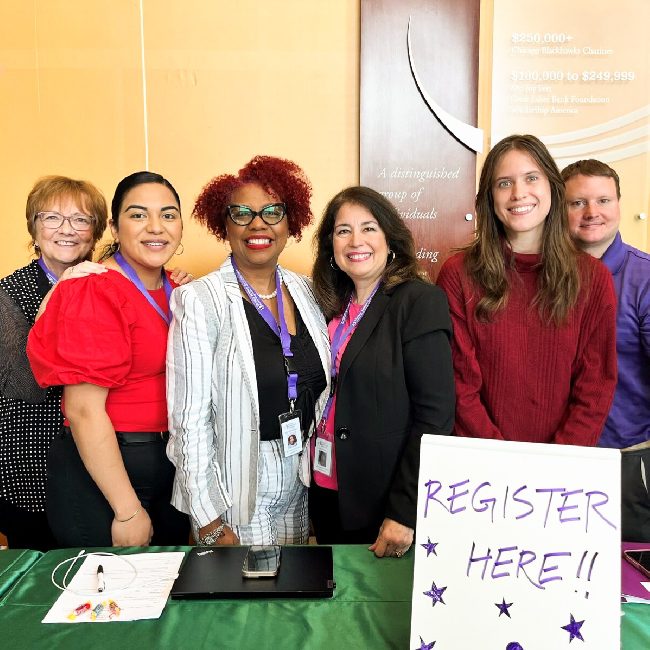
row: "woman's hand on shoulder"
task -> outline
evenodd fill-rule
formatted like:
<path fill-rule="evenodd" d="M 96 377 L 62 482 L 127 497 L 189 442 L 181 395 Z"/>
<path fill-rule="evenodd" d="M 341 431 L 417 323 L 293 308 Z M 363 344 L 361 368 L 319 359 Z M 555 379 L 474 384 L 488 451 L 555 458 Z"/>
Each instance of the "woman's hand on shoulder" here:
<path fill-rule="evenodd" d="M 59 279 L 59 281 L 63 281 L 76 278 L 85 277 L 89 275 L 100 274 L 107 272 L 108 269 L 104 265 L 89 261 L 84 261 L 67 268 L 63 273 Z"/>
<path fill-rule="evenodd" d="M 66 269 L 59 278 L 57 284 L 63 281 L 71 279 L 85 277 L 89 275 L 105 273 L 108 269 L 103 265 L 89 261 L 84 261 Z M 54 285 L 42 300 L 34 320 L 38 320 L 44 312 L 51 296 L 57 285 Z"/>
<path fill-rule="evenodd" d="M 381 526 L 376 541 L 370 546 L 368 550 L 373 551 L 376 557 L 401 557 L 407 552 L 413 543 L 414 531 L 409 527 L 401 524 L 391 519 L 385 518 Z"/>
<path fill-rule="evenodd" d="M 176 267 L 171 271 L 170 276 L 171 280 L 175 283 L 180 286 L 184 285 L 194 280 L 194 276 L 188 272 L 178 267 Z"/>
<path fill-rule="evenodd" d="M 140 505 L 136 514 L 125 521 L 114 518 L 111 527 L 112 542 L 114 547 L 131 546 L 148 546 L 151 541 L 153 533 L 153 529 L 150 517 L 144 507 Z"/>

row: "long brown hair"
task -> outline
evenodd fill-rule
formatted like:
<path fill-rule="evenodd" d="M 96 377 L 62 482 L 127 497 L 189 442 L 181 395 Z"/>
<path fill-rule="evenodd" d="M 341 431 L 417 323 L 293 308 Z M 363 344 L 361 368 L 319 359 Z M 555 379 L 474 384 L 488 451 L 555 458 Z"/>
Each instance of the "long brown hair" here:
<path fill-rule="evenodd" d="M 316 248 L 316 257 L 313 269 L 313 283 L 316 299 L 328 320 L 341 313 L 354 288 L 354 284 L 348 275 L 334 266 L 333 251 L 333 234 L 337 213 L 344 204 L 355 204 L 366 208 L 377 221 L 386 239 L 389 249 L 393 254 L 389 260 L 383 274 L 382 281 L 384 290 L 389 290 L 402 283 L 414 279 L 428 281 L 421 275 L 415 255 L 415 245 L 410 231 L 393 205 L 383 196 L 371 188 L 360 186 L 354 186 L 342 190 L 329 201 L 314 237 L 314 244 Z"/>
<path fill-rule="evenodd" d="M 566 321 L 569 312 L 576 302 L 580 291 L 581 280 L 578 259 L 579 254 L 569 235 L 564 185 L 557 166 L 544 144 L 533 135 L 511 135 L 498 142 L 488 154 L 482 169 L 475 206 L 477 222 L 476 239 L 466 248 L 465 261 L 466 272 L 479 288 L 482 294 L 476 306 L 476 318 L 483 322 L 489 321 L 494 314 L 506 306 L 509 289 L 507 273 L 508 262 L 504 253 L 504 246 L 508 245 L 504 227 L 495 213 L 492 190 L 497 167 L 504 155 L 513 150 L 519 150 L 532 157 L 549 181 L 551 194 L 551 206 L 544 223 L 541 248 L 541 270 L 538 282 L 538 291 L 533 302 L 544 321 L 558 325 Z"/>

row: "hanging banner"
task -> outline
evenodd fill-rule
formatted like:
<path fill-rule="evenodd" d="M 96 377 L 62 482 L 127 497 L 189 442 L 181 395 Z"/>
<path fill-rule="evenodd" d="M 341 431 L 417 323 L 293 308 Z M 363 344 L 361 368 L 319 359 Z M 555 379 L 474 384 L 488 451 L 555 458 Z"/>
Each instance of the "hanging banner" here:
<path fill-rule="evenodd" d="M 544 4 L 531 0 L 494 0 L 491 144 L 513 133 L 533 133 L 548 146 L 560 169 L 577 160 L 595 158 L 607 163 L 616 169 L 621 179 L 623 199 L 621 229 L 624 239 L 646 248 L 648 231 L 642 216 L 648 213 L 648 179 L 650 175 L 650 40 L 647 33 L 650 22 L 650 2 L 646 0 L 618 0 L 605 14 L 595 10 L 594 0 L 548 0 Z"/>

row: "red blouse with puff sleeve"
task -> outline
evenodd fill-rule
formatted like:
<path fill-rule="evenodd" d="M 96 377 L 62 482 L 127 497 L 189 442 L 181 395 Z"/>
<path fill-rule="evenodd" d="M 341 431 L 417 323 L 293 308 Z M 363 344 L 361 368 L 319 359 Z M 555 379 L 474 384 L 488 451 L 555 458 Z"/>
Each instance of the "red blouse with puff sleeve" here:
<path fill-rule="evenodd" d="M 116 431 L 135 432 L 168 430 L 165 390 L 165 361 L 168 326 L 131 281 L 116 271 L 110 269 L 105 273 L 61 282 L 51 296 L 44 314 L 36 322 L 29 335 L 27 350 L 34 374 L 40 386 L 68 385 L 88 383 L 108 388 L 106 411 Z M 167 306 L 164 288 L 148 292 L 166 312 Z"/>

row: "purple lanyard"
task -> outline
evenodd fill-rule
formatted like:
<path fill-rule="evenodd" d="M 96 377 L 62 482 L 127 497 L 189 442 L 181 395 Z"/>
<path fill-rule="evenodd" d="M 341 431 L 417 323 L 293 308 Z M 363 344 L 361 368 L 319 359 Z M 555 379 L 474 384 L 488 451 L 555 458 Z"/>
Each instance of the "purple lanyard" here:
<path fill-rule="evenodd" d="M 171 310 L 167 306 L 167 313 L 164 312 L 145 287 L 135 271 L 131 266 L 124 258 L 119 251 L 113 256 L 117 263 L 136 287 L 149 303 L 163 319 L 168 325 L 171 321 Z M 168 305 L 171 294 L 172 290 L 171 284 L 163 268 L 161 272 L 163 286 L 167 300 Z"/>
<path fill-rule="evenodd" d="M 363 317 L 379 287 L 380 283 L 377 283 L 369 297 L 365 301 L 360 311 L 347 328 L 345 328 L 345 324 L 348 318 L 350 308 L 352 301 L 352 296 L 349 300 L 342 316 L 341 320 L 334 333 L 331 346 L 331 374 L 333 379 L 337 376 L 336 362 L 336 358 L 341 348 L 345 343 Z"/>
<path fill-rule="evenodd" d="M 336 359 L 341 348 L 352 334 L 366 312 L 380 285 L 379 281 L 370 295 L 364 303 L 360 311 L 346 329 L 345 324 L 349 315 L 352 297 L 350 297 L 342 316 L 339 324 L 336 329 L 332 338 L 331 349 L 331 376 L 330 395 L 327 401 L 322 417 L 322 421 L 326 422 L 332 405 L 338 371 L 336 367 Z"/>
<path fill-rule="evenodd" d="M 279 324 L 268 307 L 264 304 L 257 293 L 246 280 L 240 272 L 232 255 L 231 262 L 238 281 L 254 306 L 258 311 L 274 334 L 280 338 L 288 384 L 288 397 L 290 404 L 290 410 L 293 411 L 297 395 L 298 374 L 293 365 L 293 353 L 290 346 L 291 340 L 284 314 L 280 272 L 277 266 L 275 271 L 278 308 Z"/>
<path fill-rule="evenodd" d="M 47 266 L 40 256 L 37 261 L 39 265 L 45 274 L 51 285 L 57 284 L 58 277 L 52 273 L 52 272 Z"/>

